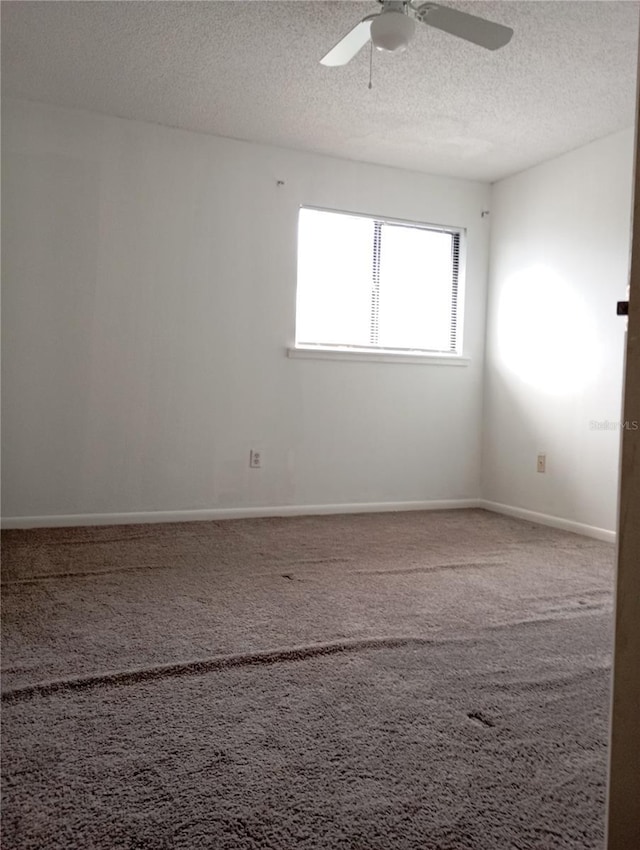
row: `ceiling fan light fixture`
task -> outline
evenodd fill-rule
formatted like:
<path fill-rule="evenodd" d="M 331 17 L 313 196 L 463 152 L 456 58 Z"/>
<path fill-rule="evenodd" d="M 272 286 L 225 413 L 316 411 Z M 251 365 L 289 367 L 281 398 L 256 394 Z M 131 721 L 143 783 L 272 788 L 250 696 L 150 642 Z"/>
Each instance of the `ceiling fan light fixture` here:
<path fill-rule="evenodd" d="M 406 49 L 415 29 L 415 21 L 402 12 L 398 11 L 385 11 L 375 17 L 371 24 L 370 34 L 373 45 L 379 50 L 389 52 L 401 52 Z"/>

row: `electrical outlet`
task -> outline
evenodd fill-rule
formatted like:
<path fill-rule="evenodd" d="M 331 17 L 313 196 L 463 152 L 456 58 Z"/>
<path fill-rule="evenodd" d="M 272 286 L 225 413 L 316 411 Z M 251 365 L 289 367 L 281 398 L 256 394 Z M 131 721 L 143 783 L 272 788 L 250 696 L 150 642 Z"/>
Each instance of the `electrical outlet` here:
<path fill-rule="evenodd" d="M 249 464 L 250 468 L 258 469 L 261 468 L 262 454 L 260 450 L 250 449 L 250 455 Z"/>
<path fill-rule="evenodd" d="M 546 473 L 546 454 L 542 453 L 537 456 L 537 473 Z"/>

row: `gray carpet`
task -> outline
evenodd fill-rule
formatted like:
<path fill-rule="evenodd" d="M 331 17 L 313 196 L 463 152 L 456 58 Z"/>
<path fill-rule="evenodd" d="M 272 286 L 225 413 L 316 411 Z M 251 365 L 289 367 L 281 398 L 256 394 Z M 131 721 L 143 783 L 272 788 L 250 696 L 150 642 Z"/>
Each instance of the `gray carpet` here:
<path fill-rule="evenodd" d="M 462 511 L 11 532 L 3 533 L 3 848 L 310 848 L 362 850 L 498 850 L 502 848 L 602 848 L 603 832 L 614 547 L 599 542 L 480 511 Z"/>

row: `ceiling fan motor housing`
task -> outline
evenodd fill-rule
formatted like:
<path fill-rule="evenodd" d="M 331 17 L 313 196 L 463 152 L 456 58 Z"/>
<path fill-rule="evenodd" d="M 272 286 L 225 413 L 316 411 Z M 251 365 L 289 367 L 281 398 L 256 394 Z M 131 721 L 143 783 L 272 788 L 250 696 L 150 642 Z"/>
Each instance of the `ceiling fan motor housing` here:
<path fill-rule="evenodd" d="M 401 52 L 405 50 L 415 30 L 415 21 L 406 14 L 406 2 L 384 2 L 382 12 L 371 20 L 371 41 L 378 50 L 389 52 Z"/>

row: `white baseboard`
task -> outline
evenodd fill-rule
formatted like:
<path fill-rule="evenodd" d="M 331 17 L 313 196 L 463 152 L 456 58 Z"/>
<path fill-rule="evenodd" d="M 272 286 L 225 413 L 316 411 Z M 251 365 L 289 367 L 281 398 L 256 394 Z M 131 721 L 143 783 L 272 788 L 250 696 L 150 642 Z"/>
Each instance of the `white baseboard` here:
<path fill-rule="evenodd" d="M 481 499 L 439 500 L 399 502 L 354 503 L 319 505 L 271 506 L 247 508 L 90 514 L 8 517 L 0 519 L 1 528 L 16 529 L 162 523 L 269 517 L 284 517 L 383 512 L 441 510 L 479 508 L 609 542 L 615 542 L 617 533 L 609 530 L 526 509 Z"/>
<path fill-rule="evenodd" d="M 482 507 L 478 499 L 452 499 L 446 500 L 310 505 L 199 510 L 163 511 L 120 513 L 5 517 L 0 521 L 1 527 L 7 529 L 21 529 L 43 527 L 62 527 L 162 523 L 269 517 L 309 516 L 318 515 L 408 511 L 441 510 L 473 508 Z"/>
<path fill-rule="evenodd" d="M 616 542 L 616 532 L 551 515 L 540 513 L 526 509 L 507 505 L 486 500 L 479 500 L 477 506 L 490 511 L 544 525 L 609 542 Z"/>

